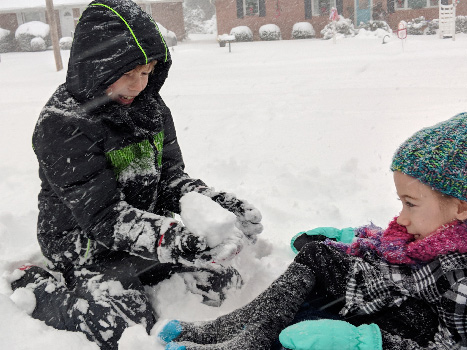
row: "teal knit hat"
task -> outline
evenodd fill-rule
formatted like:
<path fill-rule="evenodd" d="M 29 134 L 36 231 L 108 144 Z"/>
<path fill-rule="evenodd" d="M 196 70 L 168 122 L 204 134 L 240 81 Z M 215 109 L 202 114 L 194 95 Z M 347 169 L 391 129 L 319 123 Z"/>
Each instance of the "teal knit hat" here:
<path fill-rule="evenodd" d="M 467 113 L 461 113 L 452 118 L 433 126 L 422 129 L 416 133 L 403 143 L 395 153 L 391 166 L 391 171 L 399 171 L 416 179 L 442 193 L 462 200 L 467 202 Z"/>

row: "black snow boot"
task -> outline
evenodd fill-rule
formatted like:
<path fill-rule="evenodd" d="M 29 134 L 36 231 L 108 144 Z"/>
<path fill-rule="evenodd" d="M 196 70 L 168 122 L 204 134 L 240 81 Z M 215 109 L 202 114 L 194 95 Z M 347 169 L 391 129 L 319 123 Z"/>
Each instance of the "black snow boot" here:
<path fill-rule="evenodd" d="M 298 309 L 314 286 L 314 277 L 310 268 L 302 264 L 293 262 L 283 274 L 271 284 L 268 288 L 252 301 L 243 307 L 212 321 L 191 323 L 187 322 L 179 322 L 179 331 L 171 337 L 161 337 L 162 331 L 159 337 L 167 342 L 173 340 L 181 346 L 185 346 L 187 350 L 191 349 L 202 350 L 214 349 L 221 350 L 227 350 L 268 349 L 275 340 L 280 332 L 293 318 Z M 178 346 L 174 343 L 174 349 Z"/>

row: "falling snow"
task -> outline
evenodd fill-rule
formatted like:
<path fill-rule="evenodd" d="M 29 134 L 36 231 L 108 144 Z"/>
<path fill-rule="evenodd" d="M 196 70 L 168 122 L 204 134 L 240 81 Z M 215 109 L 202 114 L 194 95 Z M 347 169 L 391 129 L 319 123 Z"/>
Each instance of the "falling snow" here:
<path fill-rule="evenodd" d="M 188 173 L 217 189 L 232 192 L 256 206 L 263 214 L 264 231 L 256 246 L 248 246 L 231 262 L 242 274 L 246 285 L 239 291 L 230 291 L 224 304 L 219 309 L 201 303 L 202 298 L 187 291 L 183 278 L 176 275 L 154 288 L 146 289 L 160 318 L 176 318 L 189 321 L 212 319 L 245 304 L 257 295 L 282 272 L 293 257 L 289 244 L 290 238 L 297 232 L 319 226 L 345 227 L 367 224 L 371 221 L 384 227 L 400 209 L 388 165 L 397 146 L 416 130 L 450 117 L 466 108 L 467 68 L 465 64 L 467 36 L 458 34 L 455 41 L 442 40 L 435 36 L 410 36 L 404 43 L 392 36 L 384 45 L 380 37 L 361 33 L 353 38 L 323 41 L 319 39 L 288 41 L 233 43 L 231 49 L 219 47 L 215 36 L 195 36 L 179 44 L 172 53 L 173 66 L 161 93 L 172 112 Z M 97 346 L 89 342 L 83 334 L 55 330 L 28 316 L 35 302 L 27 295 L 12 295 L 6 275 L 25 262 L 41 263 L 42 259 L 35 236 L 39 183 L 37 162 L 31 147 L 31 135 L 41 109 L 58 85 L 65 81 L 65 71 L 56 72 L 52 51 L 31 53 L 10 53 L 1 55 L 0 70 L 1 83 L 0 191 L 2 198 L 0 208 L 0 348 L 59 350 L 97 350 Z M 137 325 L 124 332 L 119 350 L 164 349 Z M 61 51 L 66 66 L 68 51 Z M 112 292 L 119 292 L 118 286 L 108 286 Z"/>

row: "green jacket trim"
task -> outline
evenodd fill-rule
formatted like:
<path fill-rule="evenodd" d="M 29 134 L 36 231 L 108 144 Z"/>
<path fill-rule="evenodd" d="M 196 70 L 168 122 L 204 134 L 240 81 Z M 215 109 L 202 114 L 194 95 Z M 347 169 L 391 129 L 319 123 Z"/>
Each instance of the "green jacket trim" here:
<path fill-rule="evenodd" d="M 151 169 L 154 165 L 154 161 L 156 160 L 158 169 L 162 167 L 162 156 L 164 136 L 164 131 L 162 131 L 153 136 L 152 145 L 150 140 L 144 140 L 138 143 L 132 144 L 121 149 L 110 151 L 106 153 L 106 157 L 112 166 L 115 174 L 118 178 L 122 172 L 131 167 L 136 170 L 144 170 Z M 157 155 L 155 159 L 155 149 L 157 151 Z"/>
<path fill-rule="evenodd" d="M 112 8 L 107 5 L 99 3 L 90 5 L 91 6 L 101 6 L 106 8 L 110 10 L 118 16 L 125 24 L 129 30 L 133 37 L 137 45 L 143 54 L 144 55 L 146 64 L 148 64 L 148 59 L 146 54 L 144 50 L 141 46 L 132 29 L 125 19 L 116 11 Z"/>

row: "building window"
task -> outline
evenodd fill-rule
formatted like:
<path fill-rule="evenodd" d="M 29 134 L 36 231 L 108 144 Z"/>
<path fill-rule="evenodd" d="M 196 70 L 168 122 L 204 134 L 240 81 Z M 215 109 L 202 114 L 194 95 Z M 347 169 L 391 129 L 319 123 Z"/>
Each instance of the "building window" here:
<path fill-rule="evenodd" d="M 254 16 L 259 14 L 259 0 L 243 0 L 244 6 L 244 15 L 247 16 Z"/>
<path fill-rule="evenodd" d="M 21 12 L 21 24 L 33 21 L 40 21 L 45 23 L 46 21 L 45 16 L 45 12 Z"/>
<path fill-rule="evenodd" d="M 329 16 L 330 12 L 331 7 L 336 7 L 336 0 L 313 0 L 313 16 Z"/>
<path fill-rule="evenodd" d="M 396 0 L 395 3 L 395 8 L 398 9 L 416 9 L 432 7 L 438 7 L 439 0 Z"/>

